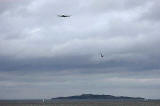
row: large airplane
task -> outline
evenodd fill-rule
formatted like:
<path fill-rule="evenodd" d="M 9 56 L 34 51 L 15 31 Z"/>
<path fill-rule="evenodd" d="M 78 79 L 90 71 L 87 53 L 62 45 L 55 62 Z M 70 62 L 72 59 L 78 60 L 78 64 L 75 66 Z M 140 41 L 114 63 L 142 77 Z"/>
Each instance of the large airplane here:
<path fill-rule="evenodd" d="M 71 17 L 71 15 L 57 15 L 60 17 Z"/>

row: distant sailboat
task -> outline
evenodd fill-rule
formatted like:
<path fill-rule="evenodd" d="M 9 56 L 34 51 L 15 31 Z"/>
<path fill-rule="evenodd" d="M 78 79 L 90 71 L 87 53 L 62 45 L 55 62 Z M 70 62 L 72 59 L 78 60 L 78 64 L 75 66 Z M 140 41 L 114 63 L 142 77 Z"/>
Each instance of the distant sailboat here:
<path fill-rule="evenodd" d="M 44 97 L 42 100 L 43 104 L 45 101 Z"/>

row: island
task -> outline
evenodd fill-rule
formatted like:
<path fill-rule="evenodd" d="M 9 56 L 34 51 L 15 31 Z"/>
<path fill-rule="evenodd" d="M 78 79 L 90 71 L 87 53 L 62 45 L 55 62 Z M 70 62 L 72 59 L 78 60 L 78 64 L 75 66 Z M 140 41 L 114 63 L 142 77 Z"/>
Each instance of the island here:
<path fill-rule="evenodd" d="M 137 97 L 133 97 L 119 96 L 105 95 L 90 94 L 81 94 L 83 95 L 70 96 L 66 97 L 62 97 L 52 98 L 52 100 L 145 100 L 145 98 Z"/>

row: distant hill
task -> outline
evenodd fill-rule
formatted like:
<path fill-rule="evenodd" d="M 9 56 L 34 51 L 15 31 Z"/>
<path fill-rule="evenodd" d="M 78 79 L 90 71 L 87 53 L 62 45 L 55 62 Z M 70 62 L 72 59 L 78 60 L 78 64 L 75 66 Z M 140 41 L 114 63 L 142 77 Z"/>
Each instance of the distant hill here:
<path fill-rule="evenodd" d="M 101 95 L 87 94 L 83 94 L 81 95 L 74 96 L 62 97 L 52 98 L 52 100 L 59 99 L 60 100 L 61 99 L 65 100 L 63 99 L 73 99 L 71 100 L 76 99 L 104 99 L 115 100 L 119 99 L 117 100 L 145 100 L 145 98 L 135 97 L 131 97 L 119 96 L 105 95 Z"/>

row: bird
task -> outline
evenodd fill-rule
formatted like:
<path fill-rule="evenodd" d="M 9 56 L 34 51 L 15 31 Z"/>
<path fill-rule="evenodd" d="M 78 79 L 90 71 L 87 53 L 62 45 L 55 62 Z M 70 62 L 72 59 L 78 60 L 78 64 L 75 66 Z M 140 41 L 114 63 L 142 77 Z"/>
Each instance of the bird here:
<path fill-rule="evenodd" d="M 71 17 L 71 15 L 57 15 L 60 17 Z"/>

